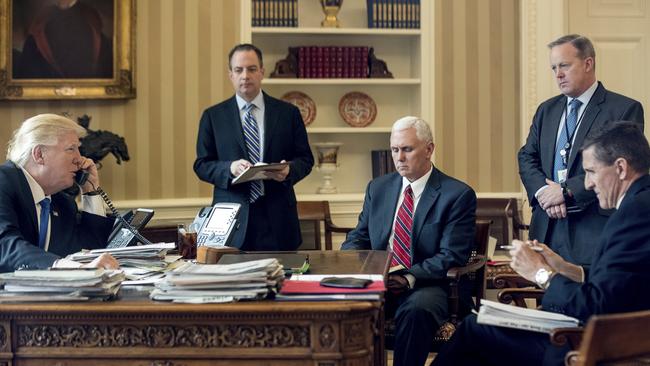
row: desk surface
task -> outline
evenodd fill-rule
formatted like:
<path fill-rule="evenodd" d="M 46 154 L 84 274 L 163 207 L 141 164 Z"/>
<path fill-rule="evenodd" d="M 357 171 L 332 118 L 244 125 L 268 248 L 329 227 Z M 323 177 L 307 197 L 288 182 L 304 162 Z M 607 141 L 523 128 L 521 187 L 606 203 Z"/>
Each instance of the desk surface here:
<path fill-rule="evenodd" d="M 375 301 L 289 302 L 262 301 L 221 304 L 176 304 L 150 301 L 139 294 L 126 291 L 117 301 L 76 303 L 37 303 L 3 304 L 0 308 L 0 365 L 140 365 L 259 365 L 263 360 L 265 365 L 354 365 L 383 364 L 383 303 Z M 313 273 L 384 273 L 389 261 L 386 252 L 309 252 Z"/>

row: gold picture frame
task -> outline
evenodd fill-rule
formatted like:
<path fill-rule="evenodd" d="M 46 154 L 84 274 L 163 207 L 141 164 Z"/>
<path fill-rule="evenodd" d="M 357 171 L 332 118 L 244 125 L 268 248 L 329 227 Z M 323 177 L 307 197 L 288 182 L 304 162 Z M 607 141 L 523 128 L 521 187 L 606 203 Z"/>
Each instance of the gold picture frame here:
<path fill-rule="evenodd" d="M 47 2 L 40 0 L 0 0 L 0 100 L 55 100 L 78 99 L 123 99 L 136 98 L 135 75 L 135 0 L 95 0 L 91 2 L 84 0 L 55 0 Z M 78 18 L 71 22 L 69 17 L 59 21 L 57 17 L 62 3 L 75 4 L 63 11 L 76 7 Z M 52 30 L 69 33 L 59 36 L 58 43 L 53 41 Z M 75 24 L 91 30 L 91 32 L 72 32 Z M 89 45 L 85 50 L 77 45 Z M 81 52 L 70 52 L 77 48 Z"/>

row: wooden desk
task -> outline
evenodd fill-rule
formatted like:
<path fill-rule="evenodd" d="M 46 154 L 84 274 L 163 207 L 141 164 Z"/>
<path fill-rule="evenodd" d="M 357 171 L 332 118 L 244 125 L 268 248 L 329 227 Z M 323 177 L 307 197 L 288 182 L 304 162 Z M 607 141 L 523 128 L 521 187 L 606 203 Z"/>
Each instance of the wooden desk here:
<path fill-rule="evenodd" d="M 38 303 L 4 304 L 0 307 L 0 366 L 45 365 L 107 365 L 171 366 L 186 365 L 273 365 L 348 366 L 384 364 L 383 333 L 383 301 L 288 302 L 261 301 L 226 304 L 175 304 L 149 301 L 140 293 L 126 291 L 119 300 L 107 302 L 73 303 Z M 384 273 L 388 263 L 386 252 L 309 252 L 313 273 Z"/>

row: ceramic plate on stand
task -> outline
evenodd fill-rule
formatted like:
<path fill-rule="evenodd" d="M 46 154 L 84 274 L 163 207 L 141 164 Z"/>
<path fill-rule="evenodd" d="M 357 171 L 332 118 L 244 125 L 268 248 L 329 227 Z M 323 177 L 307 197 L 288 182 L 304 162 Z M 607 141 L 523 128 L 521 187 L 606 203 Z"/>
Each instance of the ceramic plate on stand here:
<path fill-rule="evenodd" d="M 365 93 L 357 92 L 351 92 L 344 95 L 339 102 L 339 112 L 344 121 L 349 125 L 353 127 L 364 127 L 369 125 L 375 120 L 377 112 L 377 108 L 373 99 Z"/>
<path fill-rule="evenodd" d="M 280 99 L 296 106 L 299 110 L 301 114 L 303 121 L 306 126 L 312 123 L 316 116 L 316 106 L 313 100 L 309 96 L 302 92 L 298 91 L 291 91 L 284 94 Z"/>

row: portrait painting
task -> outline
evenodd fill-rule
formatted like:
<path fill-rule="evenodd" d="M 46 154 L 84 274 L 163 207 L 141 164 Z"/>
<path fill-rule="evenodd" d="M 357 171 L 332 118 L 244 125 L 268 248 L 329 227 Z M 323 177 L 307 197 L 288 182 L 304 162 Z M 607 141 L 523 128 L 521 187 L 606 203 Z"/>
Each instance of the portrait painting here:
<path fill-rule="evenodd" d="M 134 0 L 0 0 L 3 29 L 0 62 L 0 99 L 81 99 L 104 98 L 135 98 L 134 71 Z"/>

